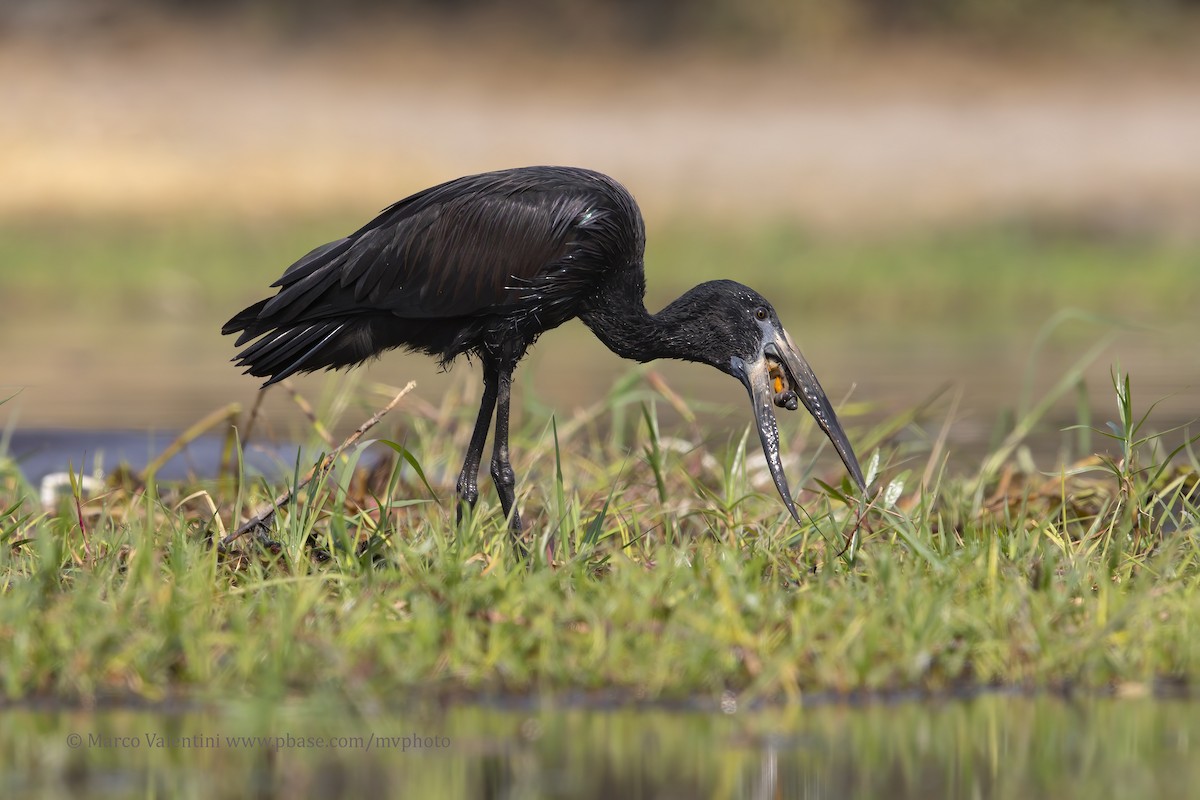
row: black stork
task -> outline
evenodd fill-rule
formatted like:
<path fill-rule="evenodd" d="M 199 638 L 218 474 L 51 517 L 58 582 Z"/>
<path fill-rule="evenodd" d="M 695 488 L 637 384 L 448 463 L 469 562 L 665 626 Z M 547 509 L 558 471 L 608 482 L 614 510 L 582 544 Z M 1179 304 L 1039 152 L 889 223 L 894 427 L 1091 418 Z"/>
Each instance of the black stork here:
<path fill-rule="evenodd" d="M 437 357 L 445 367 L 462 353 L 476 356 L 482 365 L 485 390 L 457 487 L 459 515 L 478 498 L 477 475 L 494 411 L 496 423 L 491 474 L 514 536 L 521 531 L 509 453 L 510 390 L 515 366 L 540 335 L 577 316 L 616 355 L 643 362 L 666 357 L 708 364 L 738 379 L 748 389 L 766 461 L 778 491 L 791 516 L 800 522 L 782 467 L 774 405 L 794 411 L 801 401 L 832 443 L 858 487 L 866 488 L 855 454 L 819 382 L 768 301 L 748 287 L 726 279 L 699 284 L 654 315 L 644 307 L 644 222 L 635 200 L 623 186 L 603 174 L 581 168 L 537 166 L 467 176 L 426 189 L 393 204 L 356 232 L 317 248 L 298 260 L 273 284 L 279 291 L 241 311 L 224 325 L 222 334 L 240 333 L 236 346 L 255 340 L 234 358 L 250 375 L 267 378 L 264 388 L 297 372 L 351 366 L 397 346 Z"/>

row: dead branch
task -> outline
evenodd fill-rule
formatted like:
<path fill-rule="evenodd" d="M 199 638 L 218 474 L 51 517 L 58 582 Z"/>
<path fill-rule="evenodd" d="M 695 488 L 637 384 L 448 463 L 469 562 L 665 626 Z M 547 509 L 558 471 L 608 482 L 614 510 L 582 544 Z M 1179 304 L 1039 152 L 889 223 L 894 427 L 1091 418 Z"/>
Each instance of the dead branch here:
<path fill-rule="evenodd" d="M 305 487 L 315 479 L 322 478 L 331 469 L 342 452 L 356 442 L 398 404 L 402 398 L 414 389 L 416 385 L 415 381 L 410 381 L 389 403 L 364 422 L 335 449 L 324 458 L 320 464 L 311 469 L 297 485 L 276 497 L 272 503 L 244 523 L 221 541 L 221 548 L 227 547 L 234 541 L 252 530 L 268 528 L 270 520 L 278 509 L 290 501 L 296 492 Z"/>

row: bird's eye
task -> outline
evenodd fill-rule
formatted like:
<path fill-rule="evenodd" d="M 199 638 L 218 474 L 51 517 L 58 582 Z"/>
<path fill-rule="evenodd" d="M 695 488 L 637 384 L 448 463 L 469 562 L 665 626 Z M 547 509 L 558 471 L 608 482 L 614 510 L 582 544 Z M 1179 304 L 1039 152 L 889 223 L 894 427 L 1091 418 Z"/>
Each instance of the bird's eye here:
<path fill-rule="evenodd" d="M 767 319 L 769 315 L 765 308 L 760 307 L 755 311 L 755 315 L 758 320 L 763 321 Z"/>

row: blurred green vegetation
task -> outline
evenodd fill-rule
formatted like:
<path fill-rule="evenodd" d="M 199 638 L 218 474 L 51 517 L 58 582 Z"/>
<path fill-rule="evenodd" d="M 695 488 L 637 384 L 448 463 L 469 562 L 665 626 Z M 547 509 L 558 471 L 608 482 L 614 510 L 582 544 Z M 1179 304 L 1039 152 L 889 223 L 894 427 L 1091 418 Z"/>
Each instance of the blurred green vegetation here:
<path fill-rule="evenodd" d="M 813 235 L 785 221 L 732 230 L 680 222 L 650 228 L 647 250 L 648 306 L 661 305 L 702 280 L 733 277 L 753 286 L 810 325 L 836 324 L 850 313 L 862 322 L 892 329 L 932 325 L 962 329 L 995 324 L 1038 324 L 1066 306 L 1131 322 L 1156 323 L 1189 316 L 1200 299 L 1200 242 L 1040 228 L 1020 223 L 995 224 L 965 229 L 855 238 Z M 337 215 L 319 219 L 260 221 L 86 219 L 28 222 L 0 221 L 0 281 L 6 289 L 1 307 L 14 314 L 27 309 L 93 319 L 134 311 L 152 315 L 183 300 L 192 310 L 226 313 L 259 296 L 287 265 L 317 245 L 346 234 L 362 221 L 356 217 Z"/>
<path fill-rule="evenodd" d="M 894 236 L 855 238 L 813 236 L 783 223 L 744 231 L 674 227 L 655 232 L 648 242 L 647 267 L 650 275 L 671 283 L 671 290 L 682 290 L 689 279 L 693 281 L 733 275 L 754 285 L 768 297 L 785 298 L 789 308 L 816 325 L 831 324 L 849 315 L 892 329 L 931 326 L 961 330 L 997 324 L 1038 324 L 1066 306 L 1126 320 L 1159 321 L 1189 312 L 1200 296 L 1200 243 L 1168 242 L 1152 238 L 1117 238 L 1067 230 L 1043 230 L 1021 223 L 988 225 L 952 231 L 910 232 Z"/>

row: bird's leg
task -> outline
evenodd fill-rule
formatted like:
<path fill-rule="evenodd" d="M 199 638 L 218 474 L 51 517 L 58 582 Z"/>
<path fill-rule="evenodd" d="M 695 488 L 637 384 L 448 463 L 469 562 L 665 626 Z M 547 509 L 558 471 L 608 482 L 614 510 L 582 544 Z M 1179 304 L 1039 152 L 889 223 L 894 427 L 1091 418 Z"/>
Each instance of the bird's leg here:
<path fill-rule="evenodd" d="M 496 423 L 493 456 L 491 464 L 491 474 L 505 514 L 510 520 L 510 529 L 515 540 L 520 538 L 521 528 L 519 513 L 515 506 L 515 475 L 509 459 L 509 426 L 511 385 L 513 368 L 512 364 L 504 364 L 498 371 L 498 381 Z"/>
<path fill-rule="evenodd" d="M 476 423 L 467 452 L 466 458 L 456 486 L 456 492 L 458 500 L 456 518 L 457 524 L 461 525 L 465 507 L 473 508 L 478 497 L 477 479 L 483 451 L 497 397 L 497 371 L 494 365 L 485 360 L 483 366 L 484 390 Z"/>

